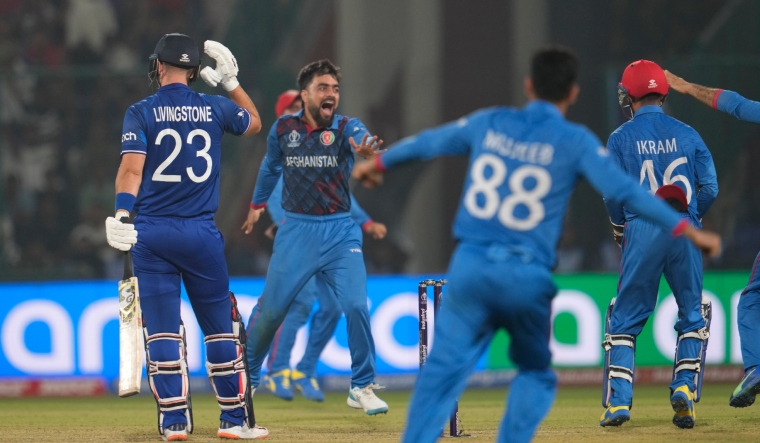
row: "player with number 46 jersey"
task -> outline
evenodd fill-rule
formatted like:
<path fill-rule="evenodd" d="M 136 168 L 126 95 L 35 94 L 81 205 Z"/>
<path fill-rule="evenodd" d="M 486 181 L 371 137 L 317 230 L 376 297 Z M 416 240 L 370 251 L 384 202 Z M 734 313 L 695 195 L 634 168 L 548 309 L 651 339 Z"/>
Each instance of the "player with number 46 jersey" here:
<path fill-rule="evenodd" d="M 622 258 L 617 296 L 610 304 L 605 325 L 605 373 L 603 384 L 602 404 L 606 409 L 600 420 L 601 426 L 618 426 L 629 419 L 633 396 L 635 341 L 656 305 L 660 281 L 663 274 L 672 290 L 679 309 L 678 319 L 674 327 L 678 334 L 670 401 L 674 412 L 673 423 L 680 428 L 691 428 L 695 425 L 694 403 L 699 401 L 709 329 L 711 305 L 702 295 L 702 259 L 700 251 L 684 239 L 674 239 L 659 226 L 641 218 L 639 209 L 608 199 L 606 205 L 614 230 L 621 234 Z M 715 169 L 711 155 L 698 133 L 691 127 L 665 114 L 661 107 L 670 89 L 664 73 L 657 64 L 647 60 L 640 60 L 627 65 L 618 88 L 619 104 L 631 119 L 611 134 L 607 145 L 611 158 L 632 178 L 637 179 L 641 187 L 661 197 L 695 226 L 701 226 L 701 220 L 717 196 L 718 188 Z"/>
<path fill-rule="evenodd" d="M 499 107 L 479 111 L 456 121 L 398 142 L 374 161 L 356 165 L 353 176 L 367 185 L 379 184 L 383 171 L 414 159 L 423 159 L 446 155 L 467 155 L 470 160 L 462 199 L 454 224 L 454 235 L 460 242 L 449 264 L 449 290 L 435 322 L 435 343 L 419 376 L 411 400 L 403 442 L 428 443 L 439 440 L 441 426 L 454 408 L 455 400 L 464 389 L 467 379 L 498 329 L 505 328 L 511 337 L 509 355 L 519 370 L 511 384 L 507 410 L 499 430 L 498 442 L 528 442 L 551 406 L 556 392 L 556 376 L 550 368 L 551 301 L 558 291 L 550 276 L 569 198 L 579 180 L 585 177 L 595 189 L 626 205 L 674 235 L 683 234 L 715 254 L 721 242 L 715 234 L 700 232 L 664 203 L 650 195 L 619 170 L 597 138 L 587 128 L 567 121 L 563 116 L 578 96 L 578 59 L 565 49 L 551 48 L 537 52 L 532 59 L 530 77 L 525 80 L 526 92 L 531 101 L 522 109 Z"/>

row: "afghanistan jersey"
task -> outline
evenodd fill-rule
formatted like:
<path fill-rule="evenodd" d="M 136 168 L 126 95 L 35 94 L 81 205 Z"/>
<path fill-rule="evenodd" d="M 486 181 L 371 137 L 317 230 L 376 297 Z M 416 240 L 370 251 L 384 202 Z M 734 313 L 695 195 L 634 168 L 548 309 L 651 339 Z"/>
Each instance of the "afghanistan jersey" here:
<path fill-rule="evenodd" d="M 465 180 L 464 191 L 453 227 L 455 237 L 463 242 L 505 245 L 550 267 L 555 264 L 555 252 L 561 231 L 564 214 L 571 194 L 580 178 L 585 177 L 594 188 L 616 201 L 624 202 L 664 228 L 676 232 L 682 228 L 681 217 L 663 202 L 650 196 L 611 162 L 607 151 L 587 128 L 567 121 L 556 106 L 544 101 L 533 101 L 523 109 L 501 107 L 479 111 L 457 121 L 403 140 L 393 145 L 376 160 L 381 169 L 414 159 L 423 159 L 446 155 L 469 155 L 469 170 Z"/>
<path fill-rule="evenodd" d="M 700 220 L 711 206 L 718 194 L 718 187 L 716 173 L 711 154 L 698 133 L 691 127 L 665 114 L 659 105 L 644 106 L 637 111 L 633 119 L 625 123 L 610 135 L 607 147 L 613 160 L 629 175 L 639 180 L 640 186 L 654 194 L 660 186 L 670 184 L 677 185 L 685 191 L 690 219 L 695 226 L 701 226 Z M 613 202 L 606 202 L 612 223 L 620 224 L 637 216 L 636 211 Z"/>
<path fill-rule="evenodd" d="M 124 118 L 121 153 L 137 153 L 146 155 L 142 179 L 134 209 L 138 214 L 153 216 L 195 217 L 203 215 L 213 215 L 218 208 L 219 192 L 219 177 L 222 134 L 228 132 L 238 136 L 245 133 L 251 122 L 250 114 L 229 99 L 221 96 L 196 93 L 184 84 L 174 83 L 162 87 L 153 95 L 133 105 L 128 109 Z"/>
<path fill-rule="evenodd" d="M 267 153 L 261 166 L 252 200 L 252 207 L 264 207 L 282 173 L 283 178 L 282 207 L 285 211 L 302 214 L 315 215 L 328 215 L 350 211 L 351 202 L 348 181 L 354 163 L 353 150 L 348 142 L 351 137 L 357 144 L 368 131 L 360 120 L 335 114 L 332 123 L 329 127 L 312 129 L 303 121 L 303 110 L 298 113 L 280 117 L 273 126 L 268 136 Z"/>
<path fill-rule="evenodd" d="M 283 181 L 282 176 L 278 181 L 268 200 L 266 208 L 273 222 L 279 225 L 286 217 L 285 213 L 282 207 L 282 201 Z M 349 214 L 356 224 L 363 228 L 373 220 L 370 217 L 363 209 L 356 200 L 353 194 L 350 194 L 351 201 Z"/>

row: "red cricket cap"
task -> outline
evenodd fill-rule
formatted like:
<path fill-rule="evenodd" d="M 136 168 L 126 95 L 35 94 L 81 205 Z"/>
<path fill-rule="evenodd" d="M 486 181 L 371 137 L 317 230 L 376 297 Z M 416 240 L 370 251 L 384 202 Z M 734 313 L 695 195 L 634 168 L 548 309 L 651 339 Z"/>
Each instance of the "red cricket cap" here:
<path fill-rule="evenodd" d="M 675 199 L 681 203 L 684 208 L 688 208 L 687 197 L 685 191 L 681 187 L 671 184 L 661 186 L 654 194 L 664 200 L 671 198 Z"/>
<path fill-rule="evenodd" d="M 291 89 L 286 91 L 279 95 L 275 108 L 276 116 L 278 118 L 282 116 L 285 109 L 289 108 L 300 96 L 299 92 Z"/>
<path fill-rule="evenodd" d="M 669 90 L 669 85 L 665 76 L 664 72 L 659 65 L 651 61 L 645 60 L 639 60 L 628 65 L 625 70 L 622 77 L 621 84 L 627 91 L 629 96 L 636 98 L 640 98 L 651 93 L 656 93 L 662 95 L 666 95 Z"/>

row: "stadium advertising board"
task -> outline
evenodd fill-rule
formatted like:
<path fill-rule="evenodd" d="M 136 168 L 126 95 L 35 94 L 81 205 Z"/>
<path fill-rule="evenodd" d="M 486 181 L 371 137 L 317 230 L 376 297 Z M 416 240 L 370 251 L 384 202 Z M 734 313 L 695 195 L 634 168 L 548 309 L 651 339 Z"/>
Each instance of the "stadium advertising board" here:
<path fill-rule="evenodd" d="M 0 377 L 59 377 L 102 376 L 112 380 L 118 376 L 118 303 L 114 295 L 116 282 L 50 282 L 0 285 Z M 552 345 L 554 366 L 563 368 L 600 367 L 603 355 L 601 345 L 605 309 L 615 290 L 617 278 L 609 275 L 557 276 L 560 292 L 554 301 Z M 377 353 L 378 374 L 399 374 L 416 372 L 419 364 L 416 285 L 419 277 L 369 277 L 368 289 L 371 318 Z M 746 273 L 715 273 L 705 275 L 705 293 L 713 302 L 712 330 L 707 354 L 708 364 L 737 363 L 741 361 L 735 313 L 739 295 L 747 280 Z M 637 342 L 637 367 L 671 365 L 676 337 L 672 328 L 678 311 L 666 284 L 660 287 L 659 304 Z M 334 336 L 323 353 L 318 368 L 319 376 L 350 373 L 350 359 L 344 320 L 340 321 Z M 188 362 L 192 375 L 205 376 L 205 351 L 199 328 L 183 293 L 182 315 L 187 326 Z M 230 282 L 246 321 L 263 287 L 263 279 L 235 278 Z M 498 334 L 477 369 L 503 369 L 511 367 L 505 349 L 508 339 L 505 334 Z M 300 330 L 292 357 L 294 365 L 303 352 L 308 332 L 308 325 Z"/>

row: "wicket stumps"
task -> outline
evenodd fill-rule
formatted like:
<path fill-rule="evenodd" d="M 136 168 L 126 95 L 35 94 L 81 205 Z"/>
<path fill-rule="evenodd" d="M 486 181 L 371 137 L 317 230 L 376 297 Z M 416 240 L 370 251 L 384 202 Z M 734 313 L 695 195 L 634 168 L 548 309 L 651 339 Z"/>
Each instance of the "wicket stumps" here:
<path fill-rule="evenodd" d="M 428 341 L 428 293 L 427 288 L 432 285 L 434 289 L 433 307 L 435 316 L 442 302 L 443 287 L 447 281 L 442 279 L 437 280 L 428 279 L 420 281 L 418 288 L 418 302 L 419 324 L 419 354 L 420 370 L 426 362 L 429 348 Z M 457 402 L 449 420 L 449 437 L 460 437 L 465 436 L 461 428 L 460 424 L 458 408 Z"/>

